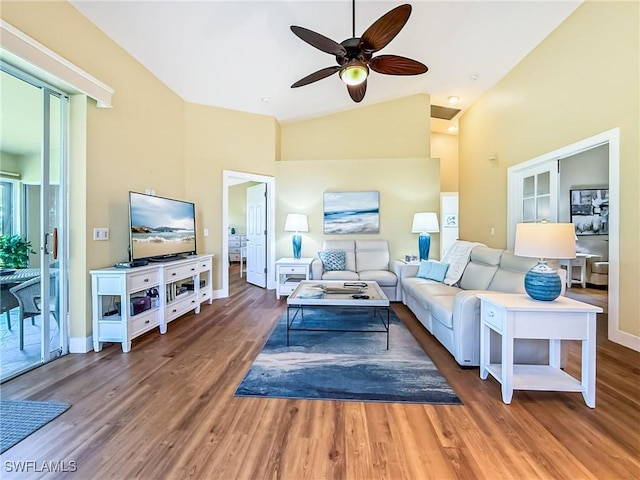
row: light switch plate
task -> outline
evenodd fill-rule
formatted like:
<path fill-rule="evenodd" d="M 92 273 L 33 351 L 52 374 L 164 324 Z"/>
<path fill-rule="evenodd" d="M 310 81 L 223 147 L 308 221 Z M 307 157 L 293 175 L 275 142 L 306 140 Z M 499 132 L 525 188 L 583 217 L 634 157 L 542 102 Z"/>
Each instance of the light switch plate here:
<path fill-rule="evenodd" d="M 100 241 L 105 241 L 109 239 L 109 228 L 103 227 L 99 228 L 94 228 L 93 231 L 93 240 Z"/>

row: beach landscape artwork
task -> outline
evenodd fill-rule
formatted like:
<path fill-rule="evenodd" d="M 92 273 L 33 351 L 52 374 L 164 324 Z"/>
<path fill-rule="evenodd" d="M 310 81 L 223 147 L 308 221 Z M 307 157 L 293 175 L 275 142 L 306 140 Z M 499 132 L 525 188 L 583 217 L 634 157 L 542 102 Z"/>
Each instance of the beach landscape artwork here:
<path fill-rule="evenodd" d="M 192 203 L 170 200 L 159 197 L 140 195 L 131 203 L 131 231 L 133 254 L 133 258 L 143 258 L 196 251 L 194 207 Z"/>
<path fill-rule="evenodd" d="M 379 192 L 375 191 L 366 192 L 324 192 L 324 234 L 378 234 L 380 229 L 379 210 Z"/>

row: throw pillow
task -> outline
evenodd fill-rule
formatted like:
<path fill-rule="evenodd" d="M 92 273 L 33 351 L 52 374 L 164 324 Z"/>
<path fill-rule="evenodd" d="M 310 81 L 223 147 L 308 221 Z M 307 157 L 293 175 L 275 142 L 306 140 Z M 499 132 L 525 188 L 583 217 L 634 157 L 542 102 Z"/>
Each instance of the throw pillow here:
<path fill-rule="evenodd" d="M 443 282 L 450 264 L 435 261 L 427 260 L 421 260 L 420 265 L 418 271 L 416 275 L 418 277 L 437 281 L 438 282 Z"/>
<path fill-rule="evenodd" d="M 318 255 L 324 266 L 324 270 L 329 271 L 337 271 L 346 270 L 346 256 L 344 251 L 338 250 L 327 250 L 318 252 Z"/>

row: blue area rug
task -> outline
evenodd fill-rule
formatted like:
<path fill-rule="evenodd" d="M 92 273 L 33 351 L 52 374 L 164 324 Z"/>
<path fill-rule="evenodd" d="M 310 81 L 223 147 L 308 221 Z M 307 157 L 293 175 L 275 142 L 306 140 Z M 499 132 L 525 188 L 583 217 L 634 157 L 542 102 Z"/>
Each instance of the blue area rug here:
<path fill-rule="evenodd" d="M 28 436 L 60 415 L 70 407 L 70 404 L 62 402 L 18 400 L 2 400 L 0 403 L 0 453 L 4 452 Z"/>
<path fill-rule="evenodd" d="M 461 401 L 405 326 L 391 309 L 390 316 L 390 349 L 386 350 L 386 333 L 299 331 L 290 331 L 290 347 L 286 346 L 286 313 L 280 319 L 267 342 L 236 391 L 235 396 L 245 396 L 352 401 L 424 403 L 435 404 L 461 404 Z M 370 310 L 347 308 L 310 308 L 304 310 L 304 319 L 301 325 L 296 319 L 296 326 L 305 328 L 380 329 L 380 322 L 373 318 Z"/>

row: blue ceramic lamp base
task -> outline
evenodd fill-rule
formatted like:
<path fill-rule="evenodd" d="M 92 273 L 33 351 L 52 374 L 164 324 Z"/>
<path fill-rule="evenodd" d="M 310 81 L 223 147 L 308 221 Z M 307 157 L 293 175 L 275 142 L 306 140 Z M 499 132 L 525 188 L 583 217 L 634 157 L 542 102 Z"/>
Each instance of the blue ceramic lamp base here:
<path fill-rule="evenodd" d="M 430 233 L 420 233 L 418 237 L 419 257 L 420 260 L 428 260 L 430 247 Z"/>
<path fill-rule="evenodd" d="M 293 255 L 294 259 L 300 259 L 301 257 L 301 251 L 302 239 L 300 234 L 293 234 L 292 237 Z"/>
<path fill-rule="evenodd" d="M 545 261 L 540 260 L 537 265 L 532 268 L 526 273 L 524 282 L 525 284 L 525 290 L 530 297 L 536 300 L 545 301 L 554 301 L 560 294 L 562 289 L 562 285 L 560 277 L 555 270 L 549 267 Z"/>

